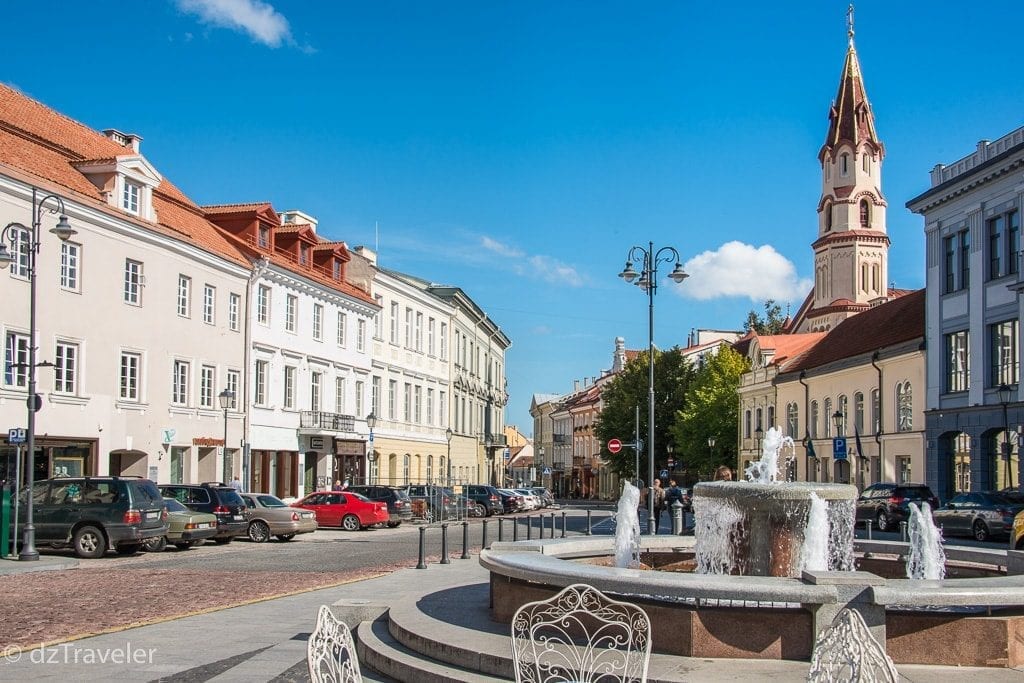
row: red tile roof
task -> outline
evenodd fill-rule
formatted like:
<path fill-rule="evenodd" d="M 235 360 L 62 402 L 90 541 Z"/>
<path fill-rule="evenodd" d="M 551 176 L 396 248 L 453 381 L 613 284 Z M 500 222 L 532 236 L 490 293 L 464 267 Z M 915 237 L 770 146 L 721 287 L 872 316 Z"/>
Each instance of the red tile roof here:
<path fill-rule="evenodd" d="M 76 201 L 94 205 L 163 234 L 188 241 L 223 258 L 248 266 L 249 262 L 242 254 L 239 243 L 225 235 L 203 216 L 202 210 L 169 181 L 164 179 L 153 193 L 153 204 L 158 220 L 157 225 L 140 219 L 107 204 L 98 188 L 74 166 L 84 160 L 113 159 L 138 155 L 130 146 L 122 146 L 98 132 L 65 116 L 5 85 L 0 84 L 0 165 L 25 173 L 41 185 L 45 185 Z"/>
<path fill-rule="evenodd" d="M 788 362 L 807 352 L 827 335 L 823 332 L 812 333 L 765 335 L 755 335 L 761 350 L 775 351 L 771 364 L 784 368 Z"/>
<path fill-rule="evenodd" d="M 216 214 L 237 213 L 271 206 L 271 202 L 253 202 L 249 203 L 226 204 L 206 205 L 202 207 L 203 211 L 208 214 Z"/>

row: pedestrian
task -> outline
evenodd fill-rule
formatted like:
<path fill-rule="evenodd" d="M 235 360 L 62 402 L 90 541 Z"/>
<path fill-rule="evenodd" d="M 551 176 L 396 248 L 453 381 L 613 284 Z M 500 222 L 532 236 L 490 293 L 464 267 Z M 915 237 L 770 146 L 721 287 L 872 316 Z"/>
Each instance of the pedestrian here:
<path fill-rule="evenodd" d="M 731 481 L 733 478 L 732 471 L 727 465 L 722 465 L 718 467 L 715 473 L 714 480 L 719 481 Z"/>
<path fill-rule="evenodd" d="M 666 494 L 665 489 L 662 487 L 660 479 L 655 479 L 653 483 L 652 494 L 654 498 L 655 528 L 660 525 L 660 519 L 665 506 Z"/>
<path fill-rule="evenodd" d="M 340 491 L 344 490 L 341 480 L 335 480 L 334 484 L 332 488 L 332 491 Z"/>
<path fill-rule="evenodd" d="M 235 475 L 230 483 L 230 487 L 234 489 L 235 491 L 239 493 L 243 492 L 243 486 L 240 480 L 238 475 Z"/>
<path fill-rule="evenodd" d="M 666 506 L 671 512 L 673 504 L 678 501 L 681 504 L 683 504 L 683 497 L 682 490 L 674 479 L 669 479 L 669 486 L 665 493 L 665 502 Z"/>

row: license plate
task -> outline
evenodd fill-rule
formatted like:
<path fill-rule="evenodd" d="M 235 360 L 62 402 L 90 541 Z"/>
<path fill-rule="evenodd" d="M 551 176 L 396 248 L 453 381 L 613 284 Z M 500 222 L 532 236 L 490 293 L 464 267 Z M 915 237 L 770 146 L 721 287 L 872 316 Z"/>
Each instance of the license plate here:
<path fill-rule="evenodd" d="M 154 512 L 147 512 L 144 517 L 148 520 L 158 519 L 159 518 L 161 513 L 153 511 Z"/>
<path fill-rule="evenodd" d="M 309 519 L 313 517 L 313 514 L 311 513 L 304 513 L 300 516 L 302 516 L 302 518 Z"/>
<path fill-rule="evenodd" d="M 200 523 L 196 525 L 197 530 L 198 529 L 206 529 L 211 527 L 211 523 Z"/>
<path fill-rule="evenodd" d="M 243 516 L 241 515 L 234 515 L 233 518 L 233 520 L 237 521 L 241 521 L 243 520 Z"/>

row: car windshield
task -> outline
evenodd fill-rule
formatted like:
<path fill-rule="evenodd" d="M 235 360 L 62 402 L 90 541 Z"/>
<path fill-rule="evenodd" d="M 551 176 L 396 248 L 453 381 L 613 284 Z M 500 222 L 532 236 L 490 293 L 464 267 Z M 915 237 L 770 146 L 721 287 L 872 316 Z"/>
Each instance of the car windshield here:
<path fill-rule="evenodd" d="M 275 496 L 267 494 L 268 495 L 261 495 L 257 496 L 258 501 L 263 507 L 272 508 L 276 508 L 287 507 L 287 505 L 281 500 Z"/>
<path fill-rule="evenodd" d="M 189 509 L 176 500 L 171 498 L 163 498 L 163 504 L 168 512 L 189 512 Z"/>
<path fill-rule="evenodd" d="M 218 488 L 217 490 L 223 504 L 246 507 L 245 503 L 237 492 L 232 488 L 224 487 L 226 488 Z"/>
<path fill-rule="evenodd" d="M 142 504 L 154 507 L 158 506 L 162 498 L 160 492 L 155 484 L 149 480 L 141 480 L 139 481 L 129 481 L 128 484 L 133 493 L 133 498 L 137 504 Z"/>

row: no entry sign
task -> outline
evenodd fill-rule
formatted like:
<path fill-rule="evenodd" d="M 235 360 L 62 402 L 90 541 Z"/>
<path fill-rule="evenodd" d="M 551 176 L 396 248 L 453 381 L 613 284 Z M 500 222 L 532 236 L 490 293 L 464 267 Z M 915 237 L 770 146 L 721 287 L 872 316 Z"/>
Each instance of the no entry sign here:
<path fill-rule="evenodd" d="M 607 448 L 610 453 L 615 454 L 621 451 L 622 447 L 622 441 L 616 438 L 614 438 L 609 440 L 607 444 Z"/>

